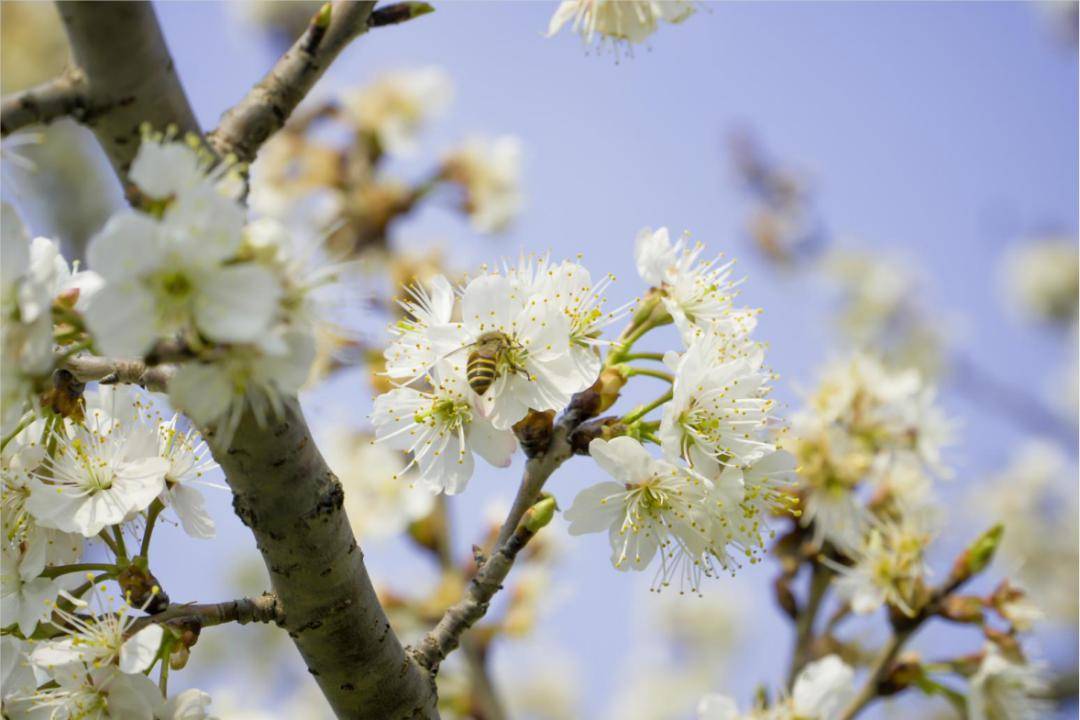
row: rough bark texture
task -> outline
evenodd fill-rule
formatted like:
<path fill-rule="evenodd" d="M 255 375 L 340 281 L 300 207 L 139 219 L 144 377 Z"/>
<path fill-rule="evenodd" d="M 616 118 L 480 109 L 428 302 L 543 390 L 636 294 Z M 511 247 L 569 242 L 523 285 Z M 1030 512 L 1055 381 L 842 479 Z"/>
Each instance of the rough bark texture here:
<path fill-rule="evenodd" d="M 338 717 L 387 720 L 437 717 L 433 677 L 407 657 L 377 599 L 352 530 L 342 508 L 343 490 L 321 456 L 298 409 L 291 407 L 285 417 L 262 429 L 249 414 L 242 422 L 228 450 L 214 449 L 214 454 L 224 470 L 234 494 L 234 510 L 253 533 L 270 575 L 271 585 L 284 611 L 284 625 Z"/>
<path fill-rule="evenodd" d="M 85 77 L 86 95 L 91 106 L 108 110 L 91 114 L 84 120 L 94 132 L 122 181 L 139 147 L 141 125 L 146 122 L 157 131 L 173 125 L 182 133 L 200 131 L 179 79 L 151 4 L 146 2 L 81 2 L 69 1 L 56 3 L 71 46 L 73 59 Z"/>
<path fill-rule="evenodd" d="M 242 162 L 252 162 L 260 146 L 275 132 L 282 128 L 290 115 L 345 46 L 365 30 L 375 2 L 333 2 L 328 21 L 322 13 L 317 14 L 306 30 L 290 49 L 281 57 L 267 75 L 235 106 L 224 115 L 219 126 L 208 138 L 220 156 L 233 155 Z"/>

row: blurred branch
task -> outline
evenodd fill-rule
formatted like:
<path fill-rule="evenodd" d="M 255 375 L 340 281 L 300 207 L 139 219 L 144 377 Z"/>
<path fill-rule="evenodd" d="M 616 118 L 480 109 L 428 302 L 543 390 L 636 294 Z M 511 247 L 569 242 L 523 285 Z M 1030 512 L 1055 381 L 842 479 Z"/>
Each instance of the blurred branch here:
<path fill-rule="evenodd" d="M 906 643 L 923 625 L 926 621 L 938 614 L 950 596 L 987 567 L 995 554 L 1003 532 L 1003 527 L 999 524 L 982 534 L 958 556 L 949 575 L 942 584 L 931 591 L 928 600 L 914 616 L 910 617 L 891 612 L 892 634 L 872 664 L 868 676 L 855 696 L 836 720 L 852 720 L 880 694 L 894 667 L 894 662 Z"/>
<path fill-rule="evenodd" d="M 788 686 L 791 687 L 799 673 L 807 663 L 813 660 L 815 640 L 814 624 L 832 579 L 833 573 L 827 567 L 816 561 L 811 561 L 810 577 L 806 604 L 798 610 L 795 620 L 796 632 L 796 639 L 791 661 L 788 678 Z"/>
<path fill-rule="evenodd" d="M 94 132 L 122 181 L 126 181 L 126 173 L 140 146 L 140 127 L 145 123 L 158 130 L 172 126 L 181 133 L 199 133 L 199 127 L 178 77 L 151 2 L 98 2 L 90 3 L 69 1 L 56 3 L 70 43 L 74 60 L 85 82 L 85 108 L 95 108 L 90 117 L 83 118 Z"/>
<path fill-rule="evenodd" d="M 92 114 L 84 76 L 78 69 L 72 69 L 62 75 L 39 85 L 21 92 L 5 96 L 0 101 L 0 135 L 5 136 L 31 125 L 46 124 L 63 117 L 70 117 L 81 122 L 87 122 Z"/>
<path fill-rule="evenodd" d="M 1075 453 L 1077 448 L 1077 427 L 1068 423 L 1063 417 L 1039 401 L 1032 390 L 1013 386 L 992 376 L 966 355 L 956 354 L 953 359 L 951 374 L 957 390 L 972 401 L 986 406 L 1004 418 L 1026 430 L 1051 437 Z"/>
<path fill-rule="evenodd" d="M 312 19 L 304 33 L 264 77 L 237 105 L 225 113 L 218 128 L 209 135 L 209 141 L 221 156 L 234 155 L 240 162 L 251 162 L 263 143 L 286 123 L 289 117 L 345 46 L 368 29 L 368 20 L 375 3 L 338 0 L 324 6 Z"/>

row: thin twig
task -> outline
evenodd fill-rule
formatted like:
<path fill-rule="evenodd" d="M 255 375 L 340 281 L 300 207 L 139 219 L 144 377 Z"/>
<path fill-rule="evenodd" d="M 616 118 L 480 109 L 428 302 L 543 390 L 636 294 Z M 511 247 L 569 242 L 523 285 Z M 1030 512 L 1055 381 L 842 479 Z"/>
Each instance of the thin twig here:
<path fill-rule="evenodd" d="M 196 619 L 201 628 L 233 622 L 246 624 L 254 622 L 284 624 L 284 611 L 274 594 L 265 593 L 260 596 L 252 598 L 242 598 L 224 602 L 205 604 L 172 604 L 165 611 L 136 620 L 130 629 L 131 635 L 151 624 L 165 624 L 179 620 Z"/>
<path fill-rule="evenodd" d="M 220 155 L 234 157 L 241 162 L 251 162 L 263 143 L 286 123 L 293 112 L 345 46 L 368 29 L 368 19 L 375 3 L 338 0 L 316 14 L 303 34 L 266 75 L 237 105 L 225 113 L 218 128 L 210 134 L 209 141 Z"/>
<path fill-rule="evenodd" d="M 485 561 L 469 584 L 464 598 L 447 610 L 434 629 L 427 634 L 418 647 L 412 650 L 412 656 L 420 665 L 434 671 L 445 657 L 458 646 L 462 634 L 485 615 L 491 600 L 501 587 L 519 553 L 533 535 L 522 523 L 526 513 L 538 500 L 543 486 L 554 471 L 574 454 L 568 436 L 581 423 L 594 415 L 599 404 L 599 398 L 593 391 L 588 390 L 576 395 L 554 426 L 551 441 L 546 451 L 529 460 L 515 499 L 496 539 L 492 556 Z"/>
<path fill-rule="evenodd" d="M 175 366 L 167 365 L 147 366 L 142 360 L 128 360 L 87 355 L 80 355 L 66 359 L 64 366 L 81 382 L 97 381 L 106 384 L 135 384 L 156 392 L 164 392 L 176 369 Z"/>
<path fill-rule="evenodd" d="M 796 620 L 796 640 L 788 676 L 788 685 L 790 689 L 799 672 L 811 659 L 815 639 L 814 624 L 830 583 L 833 573 L 825 566 L 817 562 L 812 562 L 807 601 L 800 611 Z"/>
<path fill-rule="evenodd" d="M 520 524 L 507 542 L 499 544 L 470 582 L 463 598 L 448 609 L 434 629 L 425 636 L 418 647 L 412 650 L 413 659 L 422 666 L 434 672 L 445 657 L 458 647 L 462 634 L 486 614 L 491 600 L 501 587 L 519 553 L 535 534 Z"/>

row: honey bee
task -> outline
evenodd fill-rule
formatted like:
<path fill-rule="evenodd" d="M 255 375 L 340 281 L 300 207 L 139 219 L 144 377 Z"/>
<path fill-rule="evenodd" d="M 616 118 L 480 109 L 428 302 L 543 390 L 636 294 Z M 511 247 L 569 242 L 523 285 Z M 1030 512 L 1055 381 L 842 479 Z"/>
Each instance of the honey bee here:
<path fill-rule="evenodd" d="M 511 344 L 510 338 L 502 332 L 494 331 L 482 334 L 473 344 L 472 349 L 468 356 L 466 368 L 466 378 L 469 385 L 478 395 L 483 395 L 498 377 L 500 360 L 510 348 Z"/>

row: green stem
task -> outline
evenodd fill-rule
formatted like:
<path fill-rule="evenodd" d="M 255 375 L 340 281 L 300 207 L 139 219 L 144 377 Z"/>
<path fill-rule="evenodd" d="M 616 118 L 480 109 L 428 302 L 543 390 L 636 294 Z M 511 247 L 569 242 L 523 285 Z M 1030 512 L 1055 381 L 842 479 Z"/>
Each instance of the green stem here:
<path fill-rule="evenodd" d="M 0 444 L 0 450 L 6 448 L 9 443 L 28 426 L 34 422 L 35 416 L 34 411 L 29 411 L 23 415 L 23 416 L 12 432 L 5 436 Z"/>
<path fill-rule="evenodd" d="M 159 687 L 163 697 L 167 697 L 167 690 L 169 666 L 168 656 L 162 659 L 159 680 Z"/>
<path fill-rule="evenodd" d="M 127 555 L 126 544 L 119 525 L 114 525 L 112 529 L 113 536 L 120 553 L 117 558 L 119 559 L 127 560 Z"/>
<path fill-rule="evenodd" d="M 50 578 L 55 578 L 59 576 L 76 572 L 87 571 L 103 571 L 111 574 L 117 571 L 118 567 L 114 564 L 100 563 L 75 563 L 75 564 L 56 566 L 46 568 L 41 574 L 42 577 Z"/>
<path fill-rule="evenodd" d="M 629 424 L 637 420 L 646 415 L 653 410 L 661 406 L 672 399 L 673 393 L 669 390 L 667 393 L 650 403 L 640 406 L 621 419 L 622 424 Z"/>
<path fill-rule="evenodd" d="M 628 378 L 636 375 L 652 377 L 663 380 L 673 384 L 674 378 L 672 374 L 662 371 L 639 367 L 627 366 L 624 370 L 624 376 Z"/>
<path fill-rule="evenodd" d="M 139 555 L 144 558 L 148 558 L 148 553 L 152 534 L 155 527 L 157 518 L 164 508 L 164 506 L 160 499 L 155 499 L 150 506 L 147 514 L 146 527 L 141 543 L 140 548 Z"/>
<path fill-rule="evenodd" d="M 97 535 L 107 546 L 117 558 L 121 557 L 121 552 L 117 545 L 104 529 Z"/>
<path fill-rule="evenodd" d="M 643 352 L 641 353 L 637 353 L 623 354 L 621 358 L 625 361 L 642 360 L 649 360 L 663 362 L 664 358 L 664 353 L 657 353 Z"/>

